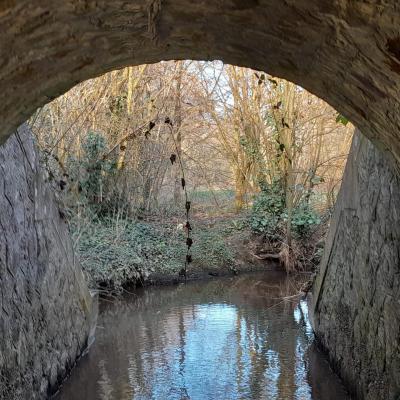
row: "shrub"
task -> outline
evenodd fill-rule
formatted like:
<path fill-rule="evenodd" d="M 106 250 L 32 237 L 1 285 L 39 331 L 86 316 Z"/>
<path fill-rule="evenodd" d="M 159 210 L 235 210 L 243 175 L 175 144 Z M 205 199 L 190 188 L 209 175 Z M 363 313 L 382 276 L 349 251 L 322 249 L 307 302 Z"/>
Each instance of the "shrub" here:
<path fill-rule="evenodd" d="M 271 184 L 264 184 L 261 191 L 255 199 L 253 203 L 252 211 L 250 219 L 250 225 L 253 231 L 264 234 L 273 240 L 277 240 L 281 237 L 281 233 L 283 220 L 283 216 L 285 209 L 285 198 L 282 186 L 279 181 L 276 181 Z"/>
<path fill-rule="evenodd" d="M 83 230 L 78 228 L 77 224 L 71 224 L 72 231 L 77 241 L 77 249 L 83 269 L 89 276 L 92 286 L 103 284 L 114 288 L 118 288 L 127 283 L 146 279 L 150 273 L 162 267 L 163 271 L 167 273 L 175 272 L 182 268 L 182 262 L 184 258 L 185 244 L 184 239 L 167 231 L 162 232 L 151 225 L 130 220 L 115 221 L 109 219 L 98 221 L 87 221 Z"/>
<path fill-rule="evenodd" d="M 276 181 L 271 184 L 264 184 L 261 191 L 254 201 L 250 221 L 251 229 L 257 233 L 265 234 L 271 240 L 277 240 L 282 239 L 288 216 L 287 210 L 285 206 L 285 194 L 280 181 Z M 292 230 L 295 235 L 302 237 L 309 233 L 311 227 L 320 223 L 320 219 L 316 212 L 305 202 L 301 202 L 298 206 L 293 209 L 292 218 Z"/>
<path fill-rule="evenodd" d="M 320 224 L 321 220 L 317 214 L 309 205 L 305 203 L 301 203 L 299 206 L 294 209 L 292 220 L 292 225 L 296 233 L 301 237 L 303 237 L 309 233 L 311 228 L 316 225 Z"/>

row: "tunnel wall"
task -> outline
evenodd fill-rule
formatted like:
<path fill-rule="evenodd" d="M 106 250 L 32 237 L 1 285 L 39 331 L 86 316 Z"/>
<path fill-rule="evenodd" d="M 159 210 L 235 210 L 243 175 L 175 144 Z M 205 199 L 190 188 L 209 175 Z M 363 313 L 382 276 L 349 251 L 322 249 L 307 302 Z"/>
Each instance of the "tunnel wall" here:
<path fill-rule="evenodd" d="M 400 226 L 400 180 L 392 164 L 381 150 L 372 145 L 370 141 L 357 132 L 354 138 L 337 203 L 318 277 L 314 285 L 313 295 L 314 327 L 320 345 L 328 351 L 332 363 L 357 398 L 371 400 L 383 399 L 392 400 L 400 398 Z"/>
<path fill-rule="evenodd" d="M 87 346 L 94 323 L 94 303 L 85 285 L 83 275 L 75 259 L 67 226 L 63 219 L 53 194 L 39 170 L 38 157 L 29 128 L 24 124 L 0 149 L 0 269 L 0 399 L 14 400 L 32 400 L 46 398 L 63 378 Z"/>

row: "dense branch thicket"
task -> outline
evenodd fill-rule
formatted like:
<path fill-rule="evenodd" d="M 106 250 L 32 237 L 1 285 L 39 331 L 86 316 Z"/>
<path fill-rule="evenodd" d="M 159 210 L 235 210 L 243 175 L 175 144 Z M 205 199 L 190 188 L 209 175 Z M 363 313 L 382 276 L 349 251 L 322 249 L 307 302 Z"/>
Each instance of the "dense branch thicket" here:
<path fill-rule="evenodd" d="M 306 267 L 307 261 L 315 255 L 315 245 L 310 254 L 304 251 L 306 239 L 315 236 L 316 228 L 333 206 L 340 183 L 352 135 L 352 127 L 328 105 L 311 94 L 289 82 L 247 69 L 214 63 L 178 61 L 125 68 L 80 84 L 36 113 L 31 120 L 49 177 L 58 190 L 65 207 L 84 265 L 96 282 L 121 283 L 142 278 L 152 271 L 164 268 L 179 271 L 182 250 L 179 244 L 186 230 L 183 185 L 193 198 L 195 220 L 208 220 L 221 213 L 230 216 L 234 226 L 247 226 L 264 239 L 258 258 L 278 258 L 288 271 Z M 207 227 L 209 236 L 196 245 L 201 246 L 212 236 L 214 245 L 224 238 L 217 230 L 220 224 L 213 221 Z M 215 263 L 231 265 L 234 255 L 222 243 Z M 175 249 L 171 254 L 162 248 Z M 182 183 L 182 167 L 186 177 Z"/>

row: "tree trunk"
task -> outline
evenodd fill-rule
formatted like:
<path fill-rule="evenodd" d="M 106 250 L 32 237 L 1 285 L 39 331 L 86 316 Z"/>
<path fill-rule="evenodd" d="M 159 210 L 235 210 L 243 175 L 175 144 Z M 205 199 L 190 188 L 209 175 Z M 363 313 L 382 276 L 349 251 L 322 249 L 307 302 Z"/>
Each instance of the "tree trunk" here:
<path fill-rule="evenodd" d="M 133 78 L 133 74 L 132 73 L 133 67 L 128 67 L 127 70 L 127 93 L 126 110 L 127 116 L 129 116 L 132 110 L 132 104 L 133 84 L 132 85 Z M 117 168 L 118 170 L 122 170 L 124 168 L 125 164 L 125 160 L 127 148 L 127 140 L 124 140 L 120 145 L 120 151 L 117 163 Z"/>
<path fill-rule="evenodd" d="M 245 203 L 246 189 L 246 178 L 243 173 L 239 167 L 235 167 L 235 208 L 236 212 L 240 212 L 243 208 Z"/>
<path fill-rule="evenodd" d="M 181 102 L 182 90 L 181 91 L 183 70 L 184 66 L 183 61 L 178 61 L 177 70 L 176 87 L 175 98 L 174 121 L 175 143 L 178 160 L 182 158 L 182 133 L 181 129 L 182 125 L 182 106 Z M 177 163 L 174 170 L 174 201 L 175 205 L 181 204 L 182 196 L 181 171 Z"/>

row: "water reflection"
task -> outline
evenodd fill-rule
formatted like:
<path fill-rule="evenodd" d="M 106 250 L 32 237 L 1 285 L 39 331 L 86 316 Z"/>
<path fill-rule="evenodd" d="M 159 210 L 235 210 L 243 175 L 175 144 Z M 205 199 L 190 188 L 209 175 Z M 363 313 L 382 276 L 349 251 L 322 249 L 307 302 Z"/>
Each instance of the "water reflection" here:
<path fill-rule="evenodd" d="M 307 317 L 307 306 L 305 302 L 281 301 L 280 296 L 290 294 L 293 287 L 291 280 L 284 275 L 270 272 L 266 274 L 224 279 L 172 287 L 147 289 L 121 301 L 102 303 L 96 342 L 88 356 L 83 359 L 57 397 L 58 400 L 120 400 L 175 399 L 179 400 L 234 399 L 308 400 L 347 399 L 343 389 L 323 358 L 312 346 L 313 336 Z"/>

